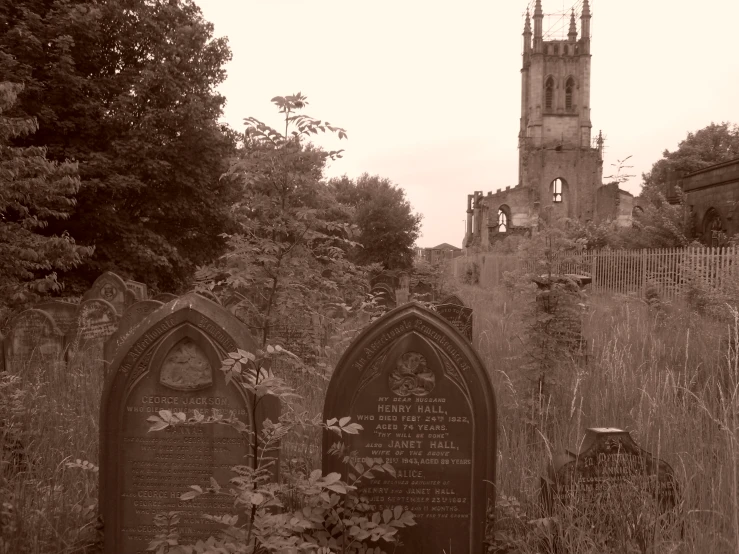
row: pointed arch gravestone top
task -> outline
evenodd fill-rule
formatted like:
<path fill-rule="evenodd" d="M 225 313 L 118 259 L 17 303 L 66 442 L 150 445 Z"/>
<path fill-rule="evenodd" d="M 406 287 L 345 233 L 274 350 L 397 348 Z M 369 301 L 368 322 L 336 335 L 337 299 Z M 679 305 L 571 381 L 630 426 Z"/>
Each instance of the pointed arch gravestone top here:
<path fill-rule="evenodd" d="M 133 333 L 135 328 L 144 320 L 146 316 L 164 305 L 161 301 L 153 300 L 144 300 L 135 303 L 127 309 L 121 317 L 116 330 L 108 339 L 105 343 L 104 348 L 104 354 L 106 362 L 110 365 L 119 347 L 127 337 Z"/>
<path fill-rule="evenodd" d="M 264 397 L 255 407 L 253 397 L 233 381 L 228 385 L 220 369 L 222 360 L 238 348 L 254 353 L 257 346 L 242 323 L 222 307 L 199 295 L 189 293 L 152 312 L 120 346 L 107 377 L 101 405 L 100 452 L 100 506 L 105 528 L 105 554 L 132 554 L 145 551 L 155 534 L 154 519 L 159 512 L 181 511 L 179 527 L 181 544 L 190 544 L 218 533 L 222 526 L 199 517 L 203 512 L 215 515 L 233 514 L 233 500 L 208 494 L 186 503 L 178 499 L 192 485 L 209 486 L 210 477 L 225 485 L 232 476 L 231 467 L 251 464 L 248 438 L 227 425 L 201 425 L 178 427 L 163 432 L 149 432 L 147 418 L 163 409 L 193 415 L 195 409 L 209 417 L 218 410 L 225 415 L 239 417 L 249 428 L 259 430 L 266 417 L 275 422 L 280 414 L 276 400 Z"/>
<path fill-rule="evenodd" d="M 96 279 L 91 288 L 83 297 L 82 301 L 93 299 L 102 299 L 112 304 L 120 317 L 129 306 L 136 302 L 136 298 L 134 292 L 128 289 L 125 281 L 119 276 L 112 272 L 105 272 Z"/>
<path fill-rule="evenodd" d="M 324 419 L 349 416 L 365 429 L 345 440 L 348 451 L 356 451 L 358 458 L 381 458 L 395 467 L 397 477 L 377 477 L 359 490 L 379 510 L 401 505 L 414 513 L 418 525 L 402 530 L 401 540 L 405 544 L 394 551 L 399 554 L 439 551 L 443 547 L 456 554 L 482 554 L 489 509 L 494 508 L 497 421 L 494 391 L 485 367 L 469 343 L 441 316 L 417 303 L 411 303 L 399 307 L 379 318 L 359 335 L 339 361 L 329 384 L 324 409 Z M 325 431 L 323 443 L 323 472 L 337 471 L 346 476 L 346 468 L 340 459 L 328 453 L 337 436 Z"/>

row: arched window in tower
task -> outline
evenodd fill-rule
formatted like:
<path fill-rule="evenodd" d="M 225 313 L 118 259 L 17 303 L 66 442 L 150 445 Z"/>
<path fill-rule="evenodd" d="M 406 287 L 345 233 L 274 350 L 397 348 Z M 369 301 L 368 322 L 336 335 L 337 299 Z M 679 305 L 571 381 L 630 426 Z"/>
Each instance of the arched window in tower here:
<path fill-rule="evenodd" d="M 553 196 L 552 199 L 554 203 L 561 203 L 563 199 L 563 183 L 562 179 L 558 178 L 552 182 L 552 192 Z"/>
<path fill-rule="evenodd" d="M 498 211 L 498 233 L 506 233 L 508 229 L 508 210 L 506 206 L 501 206 Z"/>
<path fill-rule="evenodd" d="M 567 79 L 565 90 L 565 106 L 567 110 L 571 110 L 573 107 L 573 97 L 575 86 L 574 79 L 571 77 Z"/>
<path fill-rule="evenodd" d="M 554 81 L 552 77 L 550 77 L 546 80 L 545 87 L 545 105 L 546 109 L 551 109 L 553 105 L 553 99 Z"/>

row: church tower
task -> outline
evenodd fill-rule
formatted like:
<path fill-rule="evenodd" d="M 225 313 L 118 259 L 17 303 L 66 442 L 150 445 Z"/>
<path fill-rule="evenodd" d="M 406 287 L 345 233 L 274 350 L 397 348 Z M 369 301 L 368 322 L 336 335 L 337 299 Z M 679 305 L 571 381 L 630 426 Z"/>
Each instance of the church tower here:
<path fill-rule="evenodd" d="M 544 18 L 541 0 L 536 0 L 533 16 L 533 34 L 530 13 L 526 14 L 523 36 L 522 94 L 519 139 L 519 186 L 529 189 L 532 203 L 539 210 L 550 207 L 549 213 L 583 220 L 592 219 L 594 189 L 602 184 L 602 160 L 599 150 L 591 147 L 590 92 L 591 55 L 590 50 L 590 28 L 591 14 L 588 0 L 584 0 L 580 17 L 580 34 L 579 39 L 574 9 L 569 16 L 569 27 L 566 38 L 548 39 L 544 36 L 543 24 Z M 535 219 L 544 212 L 530 215 Z"/>

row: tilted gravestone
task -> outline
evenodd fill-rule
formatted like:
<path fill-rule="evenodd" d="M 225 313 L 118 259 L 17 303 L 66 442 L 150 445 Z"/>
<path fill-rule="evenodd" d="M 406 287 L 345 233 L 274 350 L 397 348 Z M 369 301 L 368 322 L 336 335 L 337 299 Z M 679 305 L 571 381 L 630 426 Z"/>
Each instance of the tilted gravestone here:
<path fill-rule="evenodd" d="M 662 512 L 667 511 L 676 505 L 678 494 L 677 482 L 672 467 L 638 446 L 628 432 L 613 428 L 589 428 L 579 452 L 567 452 L 554 458 L 548 469 L 548 479 L 543 482 L 543 492 L 545 504 L 550 511 L 555 504 L 575 505 L 592 507 L 619 492 L 627 493 L 633 497 L 653 496 Z"/>
<path fill-rule="evenodd" d="M 256 421 L 252 420 L 253 397 L 233 381 L 228 385 L 220 369 L 222 360 L 238 348 L 251 352 L 256 351 L 256 344 L 243 325 L 222 307 L 199 295 L 190 293 L 151 313 L 121 345 L 107 377 L 101 405 L 100 456 L 100 505 L 104 523 L 104 552 L 122 554 L 145 552 L 155 533 L 154 518 L 158 513 L 176 511 L 181 513 L 178 529 L 181 544 L 190 544 L 218 533 L 222 526 L 202 518 L 201 514 L 222 515 L 235 513 L 233 501 L 224 496 L 206 495 L 185 503 L 178 498 L 192 485 L 209 486 L 211 476 L 224 485 L 232 476 L 231 467 L 253 463 L 246 436 L 225 425 L 200 425 L 176 427 L 169 431 L 151 432 L 147 418 L 163 410 L 186 413 L 189 418 L 197 410 L 209 417 L 217 410 L 226 416 L 236 416 L 257 432 L 267 417 L 276 422 L 279 412 L 274 400 L 266 397 L 257 404 Z"/>
<path fill-rule="evenodd" d="M 122 315 L 129 306 L 136 302 L 135 294 L 127 288 L 126 283 L 121 277 L 114 273 L 110 272 L 105 272 L 95 280 L 90 290 L 83 296 L 83 300 L 101 299 L 106 301 L 113 305 L 118 315 Z"/>
<path fill-rule="evenodd" d="M 482 553 L 488 509 L 494 508 L 496 448 L 496 411 L 493 387 L 485 367 L 469 343 L 455 331 L 445 319 L 417 303 L 410 303 L 389 312 L 365 329 L 346 351 L 335 369 L 328 388 L 324 410 L 324 419 L 348 416 L 365 428 L 358 434 L 342 438 L 358 458 L 380 458 L 394 466 L 398 477 L 376 477 L 359 490 L 373 507 L 380 510 L 402 505 L 414 513 L 418 525 L 401 531 L 404 546 L 393 551 L 399 554 L 448 551 L 457 554 Z M 346 477 L 346 468 L 342 461 L 327 453 L 337 437 L 326 431 L 323 442 L 323 472 L 337 471 Z"/>
<path fill-rule="evenodd" d="M 116 331 L 106 341 L 104 347 L 104 353 L 105 359 L 108 364 L 112 361 L 119 347 L 128 336 L 133 333 L 135 328 L 143 321 L 145 317 L 160 307 L 164 305 L 162 302 L 154 300 L 146 300 L 137 302 L 128 308 L 121 317 Z"/>
<path fill-rule="evenodd" d="M 63 334 L 49 313 L 38 309 L 30 309 L 22 312 L 10 321 L 7 335 L 4 339 L 4 350 L 5 370 L 12 373 L 18 374 L 35 364 L 47 368 L 63 361 L 64 339 Z"/>
<path fill-rule="evenodd" d="M 452 295 L 439 304 L 435 305 L 435 310 L 446 319 L 464 336 L 471 342 L 473 334 L 473 309 L 465 306 L 463 302 L 456 296 Z"/>
<path fill-rule="evenodd" d="M 148 300 L 148 288 L 146 284 L 139 282 L 131 280 L 125 281 L 126 286 L 129 290 L 133 292 L 136 302 L 141 301 Z"/>

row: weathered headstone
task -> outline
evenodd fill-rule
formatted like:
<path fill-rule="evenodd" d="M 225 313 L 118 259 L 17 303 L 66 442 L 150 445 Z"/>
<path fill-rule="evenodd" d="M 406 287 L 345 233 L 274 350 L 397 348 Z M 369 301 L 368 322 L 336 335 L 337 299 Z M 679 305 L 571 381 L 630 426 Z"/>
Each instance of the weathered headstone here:
<path fill-rule="evenodd" d="M 67 302 L 57 301 L 47 301 L 34 305 L 34 308 L 44 311 L 50 315 L 60 330 L 65 335 L 74 328 L 77 320 L 78 305 Z"/>
<path fill-rule="evenodd" d="M 117 329 L 106 341 L 104 347 L 104 354 L 106 362 L 111 363 L 119 347 L 123 342 L 143 320 L 148 315 L 163 305 L 162 302 L 154 300 L 144 300 L 134 304 L 126 310 L 118 323 Z"/>
<path fill-rule="evenodd" d="M 113 305 L 118 315 L 122 315 L 129 306 L 133 304 L 136 300 L 134 293 L 126 287 L 126 283 L 121 277 L 114 273 L 110 272 L 106 272 L 96 279 L 91 288 L 83 297 L 83 301 L 94 299 L 101 299 Z"/>
<path fill-rule="evenodd" d="M 672 467 L 638 446 L 628 432 L 613 428 L 589 428 L 579 452 L 568 451 L 554 459 L 548 468 L 548 479 L 543 484 L 544 499 L 549 509 L 556 503 L 567 504 L 577 503 L 582 506 L 592 506 L 603 500 L 606 494 L 611 494 L 620 487 L 626 492 L 654 496 L 663 512 L 675 506 L 678 494 L 677 483 Z"/>
<path fill-rule="evenodd" d="M 224 485 L 233 475 L 229 468 L 253 463 L 246 437 L 226 425 L 206 425 L 178 427 L 169 432 L 149 432 L 150 423 L 145 419 L 161 410 L 186 413 L 189 418 L 196 410 L 208 416 L 218 410 L 226 416 L 236 416 L 257 432 L 266 418 L 276 421 L 279 411 L 273 399 L 265 398 L 257 405 L 256 422 L 251 419 L 253 398 L 233 381 L 226 385 L 220 362 L 238 348 L 254 353 L 257 345 L 240 322 L 226 310 L 199 295 L 190 293 L 150 314 L 122 344 L 114 360 L 106 383 L 101 406 L 100 457 L 100 505 L 104 523 L 104 553 L 131 554 L 144 552 L 155 533 L 154 518 L 160 512 L 180 511 L 181 515 L 178 527 L 181 544 L 187 544 L 217 534 L 222 527 L 201 517 L 203 512 L 215 515 L 234 514 L 233 502 L 225 496 L 207 495 L 186 503 L 178 499 L 192 485 L 209 486 L 211 476 Z"/>
<path fill-rule="evenodd" d="M 84 363 L 91 364 L 98 370 L 105 371 L 105 363 L 104 346 L 106 342 L 116 331 L 118 327 L 119 316 L 112 304 L 104 300 L 96 298 L 83 301 L 78 308 L 76 324 L 67 334 L 68 356 L 74 363 L 80 363 L 84 358 Z M 84 355 L 82 359 L 76 356 L 80 353 Z"/>
<path fill-rule="evenodd" d="M 153 298 L 153 300 L 159 301 L 166 304 L 167 303 L 178 298 L 178 296 L 170 293 L 160 293 Z"/>
<path fill-rule="evenodd" d="M 456 297 L 449 297 L 453 302 L 455 299 L 460 303 L 449 302 L 449 298 L 442 303 L 435 306 L 435 310 L 452 324 L 467 340 L 472 341 L 473 331 L 473 309 L 467 307 Z"/>
<path fill-rule="evenodd" d="M 22 312 L 10 321 L 7 335 L 4 340 L 5 370 L 14 373 L 19 373 L 37 361 L 45 367 L 51 364 L 55 364 L 63 360 L 64 337 L 51 315 L 42 310 L 30 309 Z"/>
<path fill-rule="evenodd" d="M 393 551 L 399 554 L 436 552 L 443 548 L 456 554 L 482 553 L 488 509 L 494 507 L 496 448 L 496 413 L 494 393 L 486 368 L 468 342 L 456 332 L 444 318 L 416 303 L 410 303 L 389 312 L 365 329 L 346 351 L 335 369 L 327 391 L 324 412 L 325 419 L 349 416 L 365 429 L 358 434 L 342 438 L 350 451 L 357 451 L 358 458 L 380 458 L 394 466 L 398 477 L 378 477 L 364 484 L 360 491 L 377 510 L 402 505 L 414 513 L 418 525 L 402 530 L 403 546 Z M 346 468 L 340 459 L 327 454 L 337 437 L 326 431 L 323 442 L 323 470 L 346 474 Z"/>
<path fill-rule="evenodd" d="M 131 280 L 127 280 L 125 283 L 127 288 L 133 292 L 135 297 L 136 301 L 143 301 L 148 299 L 148 288 L 146 284 L 139 282 Z"/>

